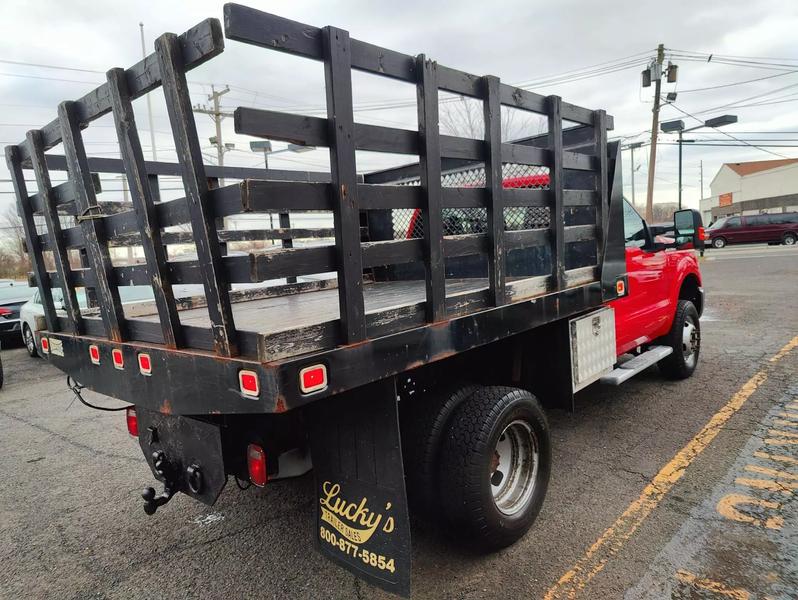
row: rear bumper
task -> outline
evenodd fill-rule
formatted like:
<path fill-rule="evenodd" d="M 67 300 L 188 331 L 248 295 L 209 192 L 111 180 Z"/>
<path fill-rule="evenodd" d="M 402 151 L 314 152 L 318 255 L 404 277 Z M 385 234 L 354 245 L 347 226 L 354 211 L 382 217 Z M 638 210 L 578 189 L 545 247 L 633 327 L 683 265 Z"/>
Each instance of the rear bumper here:
<path fill-rule="evenodd" d="M 0 322 L 0 335 L 8 335 L 16 333 L 21 335 L 21 319 L 16 319 L 8 320 L 2 319 Z"/>

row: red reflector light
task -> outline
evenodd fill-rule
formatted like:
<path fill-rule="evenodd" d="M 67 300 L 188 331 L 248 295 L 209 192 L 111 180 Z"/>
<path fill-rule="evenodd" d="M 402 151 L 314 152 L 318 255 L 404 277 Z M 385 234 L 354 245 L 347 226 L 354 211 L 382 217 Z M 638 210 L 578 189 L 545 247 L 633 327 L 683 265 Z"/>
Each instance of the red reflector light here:
<path fill-rule="evenodd" d="M 136 411 L 135 407 L 131 406 L 126 408 L 126 422 L 128 431 L 131 436 L 138 437 L 138 425 Z"/>
<path fill-rule="evenodd" d="M 49 353 L 49 339 L 46 337 L 42 337 L 41 340 L 41 348 L 43 353 Z"/>
<path fill-rule="evenodd" d="M 703 227 L 699 227 L 698 230 L 698 239 L 703 241 L 708 239 L 708 236 L 706 235 L 705 228 Z"/>
<path fill-rule="evenodd" d="M 141 374 L 149 376 L 152 372 L 152 365 L 150 355 L 145 353 L 140 353 L 138 356 L 138 361 L 139 367 Z"/>
<path fill-rule="evenodd" d="M 259 487 L 264 487 L 268 480 L 266 460 L 266 455 L 262 448 L 255 444 L 250 444 L 247 449 L 247 460 L 249 476 L 251 483 Z"/>
<path fill-rule="evenodd" d="M 300 388 L 303 394 L 307 394 L 325 389 L 328 383 L 326 365 L 314 365 L 309 367 L 303 368 L 300 372 Z"/>
<path fill-rule="evenodd" d="M 10 309 L 2 307 L 0 307 L 0 316 L 3 316 L 10 315 L 13 311 Z"/>
<path fill-rule="evenodd" d="M 112 349 L 112 360 L 115 368 L 121 370 L 124 368 L 124 361 L 122 351 L 121 349 L 116 349 Z"/>
<path fill-rule="evenodd" d="M 259 396 L 259 384 L 257 375 L 254 371 L 248 370 L 241 370 L 239 373 L 239 381 L 241 393 L 246 396 L 256 398 Z"/>
<path fill-rule="evenodd" d="M 625 293 L 625 283 L 623 279 L 621 279 L 616 281 L 616 292 L 619 297 L 624 295 Z"/>
<path fill-rule="evenodd" d="M 100 354 L 99 349 L 97 345 L 89 345 L 89 351 L 91 362 L 96 365 L 100 365 Z"/>

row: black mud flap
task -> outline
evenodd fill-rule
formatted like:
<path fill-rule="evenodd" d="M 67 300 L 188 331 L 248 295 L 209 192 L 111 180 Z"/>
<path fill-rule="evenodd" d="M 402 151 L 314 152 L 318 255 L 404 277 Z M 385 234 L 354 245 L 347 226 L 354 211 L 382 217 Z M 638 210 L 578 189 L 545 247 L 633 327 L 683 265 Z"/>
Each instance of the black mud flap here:
<path fill-rule="evenodd" d="M 395 382 L 390 378 L 320 402 L 306 409 L 318 500 L 317 510 L 316 545 L 319 551 L 366 581 L 394 593 L 409 597 L 410 585 L 411 544 L 400 440 Z"/>
<path fill-rule="evenodd" d="M 213 505 L 224 487 L 226 480 L 222 450 L 221 433 L 218 425 L 187 417 L 167 415 L 137 407 L 140 446 L 155 477 L 174 491 L 180 491 L 208 505 Z"/>

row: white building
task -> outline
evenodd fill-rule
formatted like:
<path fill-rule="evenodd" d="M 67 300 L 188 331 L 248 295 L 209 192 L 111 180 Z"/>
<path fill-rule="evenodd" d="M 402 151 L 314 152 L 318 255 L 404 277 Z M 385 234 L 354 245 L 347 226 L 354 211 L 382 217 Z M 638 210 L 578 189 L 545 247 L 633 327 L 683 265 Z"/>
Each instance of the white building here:
<path fill-rule="evenodd" d="M 710 184 L 711 196 L 700 201 L 700 209 L 704 223 L 708 223 L 719 216 L 727 214 L 757 214 L 761 212 L 780 212 L 798 210 L 798 159 L 777 159 L 723 164 Z"/>

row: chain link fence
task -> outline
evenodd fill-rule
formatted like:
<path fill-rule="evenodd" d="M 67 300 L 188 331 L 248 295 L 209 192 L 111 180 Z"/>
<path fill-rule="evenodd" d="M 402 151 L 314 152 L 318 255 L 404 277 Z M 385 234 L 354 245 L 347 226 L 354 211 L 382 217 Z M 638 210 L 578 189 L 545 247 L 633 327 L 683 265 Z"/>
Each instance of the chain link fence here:
<path fill-rule="evenodd" d="M 442 211 L 444 235 L 478 234 L 487 232 L 487 213 L 485 208 L 446 208 Z M 548 189 L 549 183 L 548 168 L 510 163 L 503 163 L 502 168 L 504 188 Z M 509 231 L 545 228 L 549 226 L 550 216 L 548 207 L 506 207 L 504 211 L 505 229 Z M 420 209 L 393 209 L 392 214 L 394 239 L 422 238 L 424 234 L 424 225 Z M 485 169 L 481 164 L 475 167 L 454 170 L 443 174 L 441 180 L 443 187 L 485 187 Z M 404 182 L 404 185 L 419 185 L 420 181 L 416 179 Z"/>

